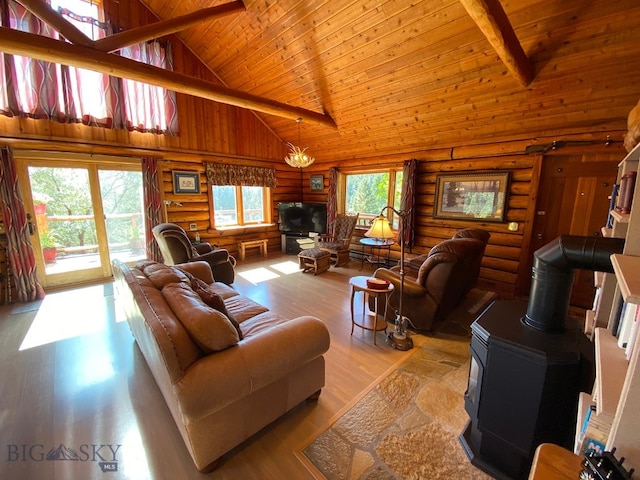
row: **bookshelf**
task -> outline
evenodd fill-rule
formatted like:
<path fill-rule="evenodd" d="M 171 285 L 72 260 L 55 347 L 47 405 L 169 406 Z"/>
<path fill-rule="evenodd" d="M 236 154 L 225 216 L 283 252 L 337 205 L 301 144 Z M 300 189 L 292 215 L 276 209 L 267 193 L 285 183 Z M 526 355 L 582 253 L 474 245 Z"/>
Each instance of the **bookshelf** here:
<path fill-rule="evenodd" d="M 640 330 L 636 331 L 635 346 L 628 360 L 624 350 L 618 346 L 615 329 L 617 324 L 620 302 L 640 303 L 640 188 L 635 188 L 631 212 L 625 215 L 615 211 L 611 212 L 613 219 L 612 229 L 603 229 L 603 235 L 626 239 L 623 254 L 612 254 L 613 273 L 604 274 L 601 283 L 602 290 L 598 308 L 594 315 L 594 325 L 596 353 L 596 382 L 594 386 L 593 400 L 596 404 L 596 412 L 600 419 L 604 418 L 610 427 L 606 444 L 606 450 L 616 447 L 617 455 L 625 457 L 627 466 L 640 469 L 640 389 L 640 349 L 638 345 Z M 640 143 L 619 163 L 618 180 L 627 172 L 637 171 L 640 157 Z"/>

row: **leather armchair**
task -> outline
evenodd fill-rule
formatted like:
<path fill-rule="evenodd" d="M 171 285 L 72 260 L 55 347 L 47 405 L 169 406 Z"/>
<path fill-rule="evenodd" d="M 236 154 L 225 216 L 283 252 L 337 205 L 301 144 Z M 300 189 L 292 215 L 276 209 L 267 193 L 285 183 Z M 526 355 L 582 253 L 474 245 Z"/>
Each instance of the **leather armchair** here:
<path fill-rule="evenodd" d="M 164 259 L 165 265 L 175 265 L 197 261 L 206 261 L 211 267 L 215 280 L 229 285 L 234 282 L 235 272 L 234 268 L 236 264 L 235 258 L 229 255 L 229 252 L 225 249 L 216 248 L 207 242 L 192 244 L 185 231 L 178 225 L 171 223 L 163 223 L 154 227 L 152 231 Z"/>
<path fill-rule="evenodd" d="M 409 325 L 418 330 L 429 331 L 433 329 L 434 324 L 444 319 L 460 302 L 476 282 L 479 272 L 481 260 L 484 254 L 486 242 L 475 238 L 454 237 L 453 239 L 443 241 L 432 248 L 428 255 L 424 257 L 415 277 L 405 271 L 403 303 L 403 315 L 409 319 Z M 389 299 L 390 305 L 387 314 L 387 321 L 395 321 L 395 311 L 399 307 L 400 285 L 400 275 L 398 266 L 391 269 L 381 268 L 374 272 L 374 277 L 389 280 L 395 288 Z"/>

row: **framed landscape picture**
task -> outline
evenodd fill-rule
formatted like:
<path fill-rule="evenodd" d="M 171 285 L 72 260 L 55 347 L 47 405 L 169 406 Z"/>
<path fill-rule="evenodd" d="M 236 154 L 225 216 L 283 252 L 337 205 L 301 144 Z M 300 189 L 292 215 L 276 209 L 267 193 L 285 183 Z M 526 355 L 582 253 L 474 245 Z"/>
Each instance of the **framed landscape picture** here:
<path fill-rule="evenodd" d="M 198 172 L 191 172 L 173 171 L 174 194 L 195 194 L 200 193 L 200 177 Z"/>
<path fill-rule="evenodd" d="M 456 174 L 441 174 L 436 177 L 436 194 L 433 217 L 436 218 L 493 222 L 505 222 L 507 199 L 510 177 L 510 172 L 503 172 Z"/>

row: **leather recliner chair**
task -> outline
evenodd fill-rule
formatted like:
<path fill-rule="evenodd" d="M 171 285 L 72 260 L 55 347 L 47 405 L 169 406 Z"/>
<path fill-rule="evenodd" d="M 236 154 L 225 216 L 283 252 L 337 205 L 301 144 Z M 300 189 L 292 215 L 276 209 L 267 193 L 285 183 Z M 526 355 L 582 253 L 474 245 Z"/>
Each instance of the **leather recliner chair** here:
<path fill-rule="evenodd" d="M 452 239 L 469 238 L 481 241 L 486 245 L 490 237 L 490 233 L 485 230 L 476 228 L 464 228 L 455 233 Z M 484 254 L 484 248 L 482 254 L 471 259 L 468 266 L 469 270 L 469 274 L 467 278 L 467 284 L 465 288 L 465 294 L 469 292 L 473 287 L 479 275 L 482 258 Z M 405 260 L 405 279 L 407 275 L 416 278 L 420 268 L 431 252 L 411 258 Z M 399 271 L 399 267 L 394 267 L 390 270 Z"/>
<path fill-rule="evenodd" d="M 478 278 L 481 262 L 487 242 L 471 235 L 456 235 L 453 239 L 446 240 L 434 246 L 428 254 L 411 260 L 412 266 L 405 269 L 403 304 L 403 315 L 409 319 L 409 325 L 420 331 L 429 331 L 433 329 L 434 324 L 446 318 L 473 286 Z M 400 285 L 399 266 L 390 269 L 380 268 L 373 273 L 376 278 L 388 280 L 395 286 L 389 300 L 390 307 L 387 312 L 387 321 L 394 322 L 395 312 L 399 305 Z M 416 260 L 422 261 L 416 271 Z M 485 232 L 487 236 L 481 236 L 488 240 L 489 234 Z"/>
<path fill-rule="evenodd" d="M 215 280 L 229 285 L 234 282 L 236 259 L 225 249 L 217 248 L 206 242 L 192 244 L 185 231 L 178 225 L 171 223 L 163 223 L 154 227 L 152 231 L 164 259 L 165 265 L 175 265 L 197 261 L 206 261 L 211 267 Z"/>

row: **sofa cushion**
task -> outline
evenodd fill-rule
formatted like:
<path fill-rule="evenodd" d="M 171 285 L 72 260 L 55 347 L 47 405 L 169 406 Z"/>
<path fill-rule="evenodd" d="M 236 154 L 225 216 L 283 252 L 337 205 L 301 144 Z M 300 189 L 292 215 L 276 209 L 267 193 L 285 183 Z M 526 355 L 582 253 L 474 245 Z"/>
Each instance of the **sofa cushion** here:
<path fill-rule="evenodd" d="M 240 295 L 239 293 L 231 287 L 221 282 L 216 282 L 209 285 L 207 289 L 221 296 L 225 301 L 232 297 Z"/>
<path fill-rule="evenodd" d="M 189 280 L 185 273 L 179 269 L 154 262 L 140 263 L 139 266 L 148 279 L 160 290 L 166 285 L 170 283 L 188 282 Z"/>
<path fill-rule="evenodd" d="M 270 311 L 265 307 L 243 295 L 238 295 L 224 300 L 225 304 L 229 312 L 231 312 L 235 319 L 241 324 L 248 319 L 265 312 Z"/>
<path fill-rule="evenodd" d="M 205 304 L 197 293 L 193 291 L 187 283 L 167 283 L 162 290 L 163 296 L 196 344 L 206 353 L 223 350 L 236 344 L 239 340 L 238 332 L 228 318 L 221 312 Z"/>
<path fill-rule="evenodd" d="M 291 321 L 283 317 L 270 311 L 267 311 L 259 314 L 248 319 L 243 322 L 241 326 L 245 338 L 249 338 L 262 332 L 270 329 L 277 325 Z"/>

